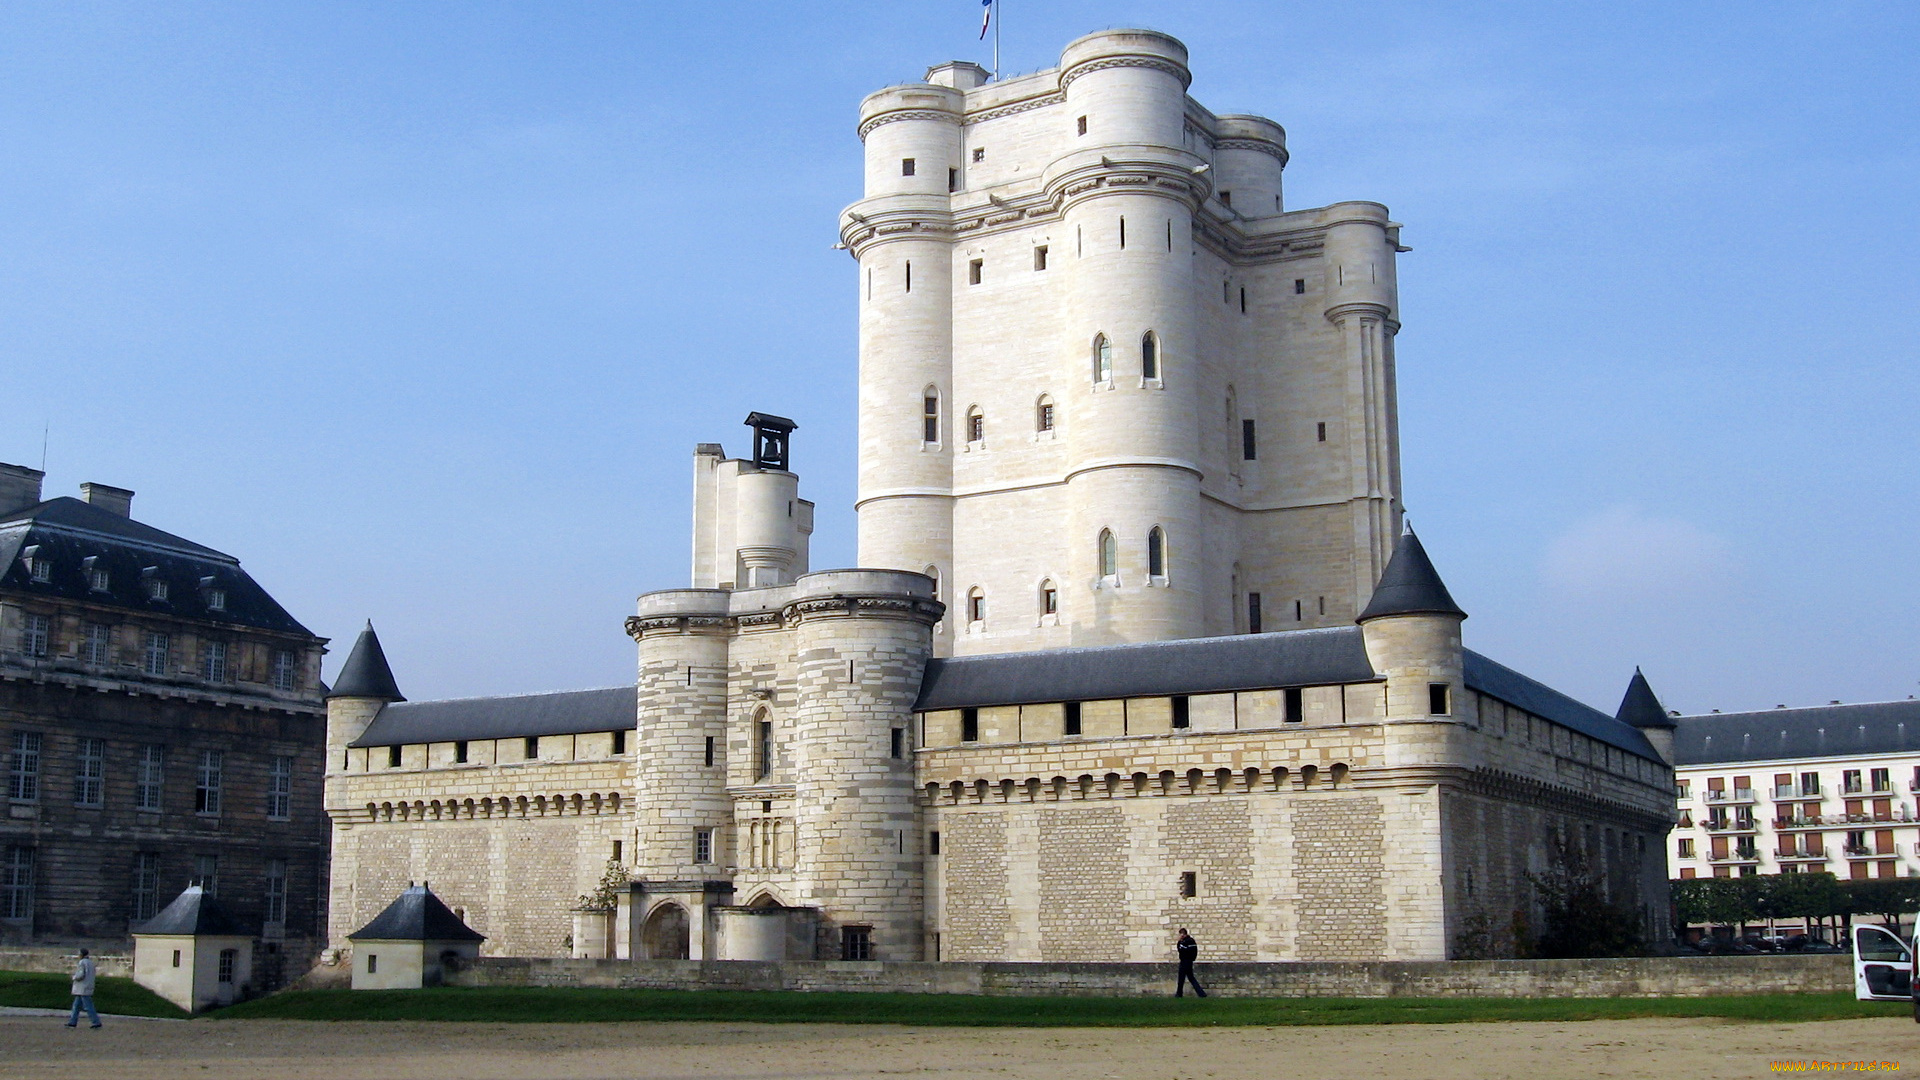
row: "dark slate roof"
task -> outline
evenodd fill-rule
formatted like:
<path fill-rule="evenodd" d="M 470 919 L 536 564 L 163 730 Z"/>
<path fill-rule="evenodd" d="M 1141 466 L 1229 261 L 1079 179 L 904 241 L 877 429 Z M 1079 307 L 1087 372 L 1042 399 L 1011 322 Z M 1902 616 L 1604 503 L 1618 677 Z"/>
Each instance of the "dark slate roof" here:
<path fill-rule="evenodd" d="M 157 935 L 194 935 L 253 936 L 251 931 L 227 914 L 212 897 L 206 896 L 200 886 L 194 884 L 186 889 L 164 909 L 147 922 L 134 928 L 133 933 Z"/>
<path fill-rule="evenodd" d="M 312 637 L 312 633 L 299 623 L 242 569 L 236 558 L 71 497 L 59 497 L 0 516 L 0 590 L 98 604 L 174 618 L 203 620 Z M 28 551 L 53 563 L 52 581 L 35 582 L 23 557 Z M 109 591 L 96 593 L 90 586 L 87 560 L 109 574 Z M 146 582 L 153 575 L 167 582 L 167 600 L 150 600 Z M 208 608 L 210 589 L 225 592 L 225 611 Z"/>
<path fill-rule="evenodd" d="M 1354 626 L 1094 647 L 934 659 L 927 666 L 916 710 L 925 711 L 996 705 L 1174 695 L 1364 682 L 1377 678 L 1366 655 L 1359 627 Z"/>
<path fill-rule="evenodd" d="M 399 689 L 370 620 L 358 636 L 327 697 L 353 697 L 381 699 L 390 702 L 402 702 L 406 700 Z"/>
<path fill-rule="evenodd" d="M 1677 725 L 1652 690 L 1641 670 L 1637 668 L 1615 717 L 1621 721 L 1641 729 L 1654 728 L 1673 729 Z"/>
<path fill-rule="evenodd" d="M 1679 766 L 1802 758 L 1849 756 L 1920 751 L 1920 700 L 1900 701 L 1677 717 L 1674 755 Z"/>
<path fill-rule="evenodd" d="M 423 884 L 409 888 L 375 918 L 357 932 L 348 935 L 349 940 L 465 941 L 484 941 L 485 937 L 469 927 Z"/>
<path fill-rule="evenodd" d="M 637 689 L 631 686 L 518 696 L 459 699 L 391 704 L 381 710 L 361 737 L 350 745 L 365 747 L 598 732 L 631 729 L 636 725 Z"/>
<path fill-rule="evenodd" d="M 1389 615 L 1426 614 L 1466 615 L 1450 595 L 1417 537 L 1410 530 L 1400 537 L 1392 557 L 1377 583 L 1369 604 L 1356 621 L 1360 622 Z"/>
<path fill-rule="evenodd" d="M 1618 748 L 1656 762 L 1665 762 L 1640 730 L 1530 678 L 1470 650 L 1464 650 L 1463 663 L 1464 682 L 1468 689 L 1494 698 Z"/>

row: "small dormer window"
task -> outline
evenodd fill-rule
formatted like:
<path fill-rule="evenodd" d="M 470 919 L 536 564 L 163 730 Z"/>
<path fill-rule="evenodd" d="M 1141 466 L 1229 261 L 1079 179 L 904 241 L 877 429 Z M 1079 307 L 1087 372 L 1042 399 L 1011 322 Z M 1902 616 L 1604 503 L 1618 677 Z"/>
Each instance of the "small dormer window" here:
<path fill-rule="evenodd" d="M 35 557 L 30 562 L 31 579 L 35 582 L 43 583 L 51 581 L 52 564 L 49 559 L 42 557 Z"/>
<path fill-rule="evenodd" d="M 168 601 L 169 593 L 168 581 L 159 576 L 157 567 L 148 567 L 141 572 L 146 593 L 150 600 L 158 602 Z"/>
<path fill-rule="evenodd" d="M 110 590 L 110 574 L 105 568 L 98 565 L 99 561 L 99 556 L 88 556 L 82 560 L 82 568 L 87 580 L 91 591 L 104 593 Z"/>
<path fill-rule="evenodd" d="M 206 606 L 209 611 L 225 612 L 227 603 L 227 595 L 224 589 L 214 588 L 206 591 Z"/>

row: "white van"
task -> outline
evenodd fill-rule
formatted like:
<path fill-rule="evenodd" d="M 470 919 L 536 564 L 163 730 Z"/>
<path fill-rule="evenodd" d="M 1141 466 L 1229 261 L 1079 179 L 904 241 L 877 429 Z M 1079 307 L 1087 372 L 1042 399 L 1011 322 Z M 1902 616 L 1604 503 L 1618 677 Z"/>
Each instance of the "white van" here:
<path fill-rule="evenodd" d="M 1913 983 L 1913 948 L 1894 932 L 1880 926 L 1856 924 L 1852 927 L 1853 962 L 1857 1000 L 1898 1001 L 1915 1001 Z M 1920 1021 L 1920 1001 L 1916 1001 L 1916 1021 Z"/>

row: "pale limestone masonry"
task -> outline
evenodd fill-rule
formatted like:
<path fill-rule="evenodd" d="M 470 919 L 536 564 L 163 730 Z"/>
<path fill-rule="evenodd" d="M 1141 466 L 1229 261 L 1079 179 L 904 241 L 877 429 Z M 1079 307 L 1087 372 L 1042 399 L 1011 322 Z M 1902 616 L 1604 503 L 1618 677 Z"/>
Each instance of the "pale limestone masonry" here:
<path fill-rule="evenodd" d="M 860 563 L 935 575 L 952 612 L 937 640 L 942 655 L 1230 634 L 1249 630 L 1249 597 L 1259 596 L 1264 630 L 1347 624 L 1367 601 L 1399 531 L 1400 475 L 1393 359 L 1400 227 L 1377 202 L 1345 202 L 1311 210 L 1282 207 L 1286 132 L 1265 117 L 1216 114 L 1188 95 L 1187 49 L 1157 31 L 1111 29 L 1071 42 L 1056 68 L 999 82 L 965 62 L 933 68 L 926 82 L 882 89 L 861 103 L 866 195 L 844 212 L 840 237 L 860 263 Z M 1101 566 L 1101 533 L 1115 537 L 1115 565 Z M 1150 532 L 1162 535 L 1161 566 L 1149 565 Z M 962 605 L 978 591 L 985 617 Z"/>
<path fill-rule="evenodd" d="M 900 985 L 901 964 L 960 963 L 1145 964 L 1169 959 L 1178 927 L 1195 932 L 1207 963 L 1436 960 L 1520 955 L 1539 926 L 1533 876 L 1571 843 L 1656 939 L 1667 933 L 1663 841 L 1673 817 L 1672 770 L 1651 725 L 1594 711 L 1465 648 L 1460 610 L 1401 517 L 1392 348 L 1398 227 L 1372 202 L 1287 212 L 1280 199 L 1285 133 L 1260 117 L 1215 115 L 1186 96 L 1186 49 L 1163 34 L 1122 29 L 1072 42 L 1058 69 L 997 83 L 963 63 L 869 97 L 861 109 L 867 197 L 846 212 L 841 236 L 860 263 L 860 554 L 868 569 L 805 572 L 812 517 L 786 455 L 791 422 L 757 413 L 751 462 L 704 443 L 696 452 L 692 587 L 643 594 L 625 628 L 637 645 L 637 676 L 627 715 L 601 713 L 608 690 L 528 697 L 508 707 L 399 702 L 391 673 L 350 658 L 328 707 L 336 943 L 413 880 L 425 879 L 485 935 L 487 957 L 575 954 L 663 961 L 658 968 L 514 967 L 645 986 L 761 979 L 759 961 L 850 960 L 807 986 Z M 1137 978 L 1047 968 L 1033 985 L 1135 991 Z M 594 891 L 615 858 L 605 902 L 576 912 L 574 898 Z"/>

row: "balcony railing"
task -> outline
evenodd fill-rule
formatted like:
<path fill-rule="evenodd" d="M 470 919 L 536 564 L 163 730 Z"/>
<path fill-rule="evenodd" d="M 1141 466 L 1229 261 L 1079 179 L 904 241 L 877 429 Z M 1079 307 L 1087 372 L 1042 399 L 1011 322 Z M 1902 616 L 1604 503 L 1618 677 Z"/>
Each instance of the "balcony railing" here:
<path fill-rule="evenodd" d="M 1775 856 L 1777 861 L 1825 861 L 1827 857 L 1825 846 L 1812 846 L 1780 851 Z"/>
<path fill-rule="evenodd" d="M 1819 785 L 1806 786 L 1791 784 L 1774 786 L 1772 798 L 1777 801 L 1812 799 L 1819 799 L 1823 797 Z"/>
<path fill-rule="evenodd" d="M 1709 854 L 1710 863 L 1746 863 L 1759 861 L 1759 854 L 1757 849 L 1743 849 L 1737 848 L 1730 852 L 1719 854 Z"/>
<path fill-rule="evenodd" d="M 1869 847 L 1849 844 L 1842 847 L 1847 858 L 1894 858 L 1897 854 L 1897 850 L 1880 851 Z"/>
<path fill-rule="evenodd" d="M 1748 803 L 1756 801 L 1756 794 L 1752 788 L 1737 788 L 1730 791 L 1721 791 L 1709 790 L 1705 793 L 1707 801 L 1711 803 Z"/>
<path fill-rule="evenodd" d="M 1772 827 L 1776 830 L 1786 830 L 1841 827 L 1851 825 L 1874 824 L 1899 825 L 1920 823 L 1920 818 L 1916 818 L 1903 806 L 1897 811 L 1885 815 L 1857 814 L 1802 815 L 1794 817 L 1779 817 L 1772 820 Z"/>
<path fill-rule="evenodd" d="M 1717 820 L 1709 818 L 1704 824 L 1708 832 L 1724 833 L 1758 832 L 1757 823 L 1753 820 L 1727 819 Z"/>

